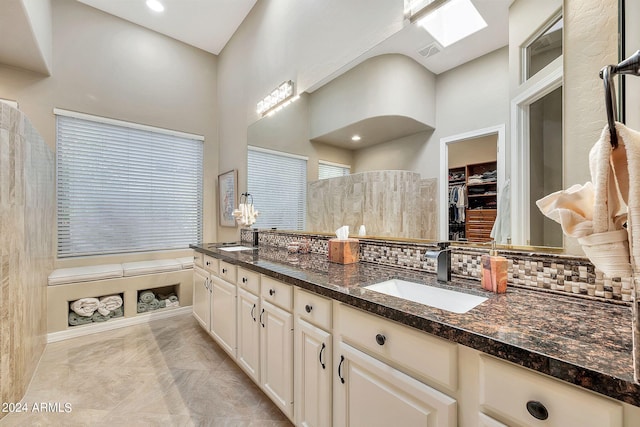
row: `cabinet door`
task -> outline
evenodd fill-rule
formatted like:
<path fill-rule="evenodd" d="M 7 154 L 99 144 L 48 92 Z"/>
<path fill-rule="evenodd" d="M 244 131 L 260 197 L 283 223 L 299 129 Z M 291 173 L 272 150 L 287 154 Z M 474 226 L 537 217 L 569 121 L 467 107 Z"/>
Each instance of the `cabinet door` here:
<path fill-rule="evenodd" d="M 237 323 L 238 331 L 237 362 L 245 371 L 250 376 L 259 384 L 260 379 L 259 377 L 260 343 L 260 325 L 258 318 L 260 313 L 259 298 L 255 295 L 243 289 L 238 289 L 238 312 Z"/>
<path fill-rule="evenodd" d="M 193 277 L 193 315 L 207 332 L 209 332 L 210 322 L 210 302 L 209 281 L 210 283 L 209 275 L 202 270 L 195 267 Z"/>
<path fill-rule="evenodd" d="M 308 427 L 331 426 L 332 408 L 331 378 L 332 372 L 332 357 L 331 334 L 312 325 L 299 317 L 297 317 L 295 326 L 294 349 L 294 381 L 296 425 Z"/>
<path fill-rule="evenodd" d="M 266 301 L 261 300 L 262 307 L 260 316 L 261 330 L 260 341 L 261 355 L 260 368 L 261 384 L 265 392 L 284 413 L 289 418 L 293 420 L 293 321 L 291 313 L 283 310 Z"/>
<path fill-rule="evenodd" d="M 405 426 L 452 427 L 457 426 L 457 415 L 456 400 L 428 386 L 376 359 L 340 341 L 334 359 L 336 367 L 334 379 L 334 426 L 369 427 Z"/>
<path fill-rule="evenodd" d="M 231 355 L 235 358 L 236 354 L 236 285 L 220 279 L 216 277 L 212 277 L 211 333 L 220 345 Z"/>

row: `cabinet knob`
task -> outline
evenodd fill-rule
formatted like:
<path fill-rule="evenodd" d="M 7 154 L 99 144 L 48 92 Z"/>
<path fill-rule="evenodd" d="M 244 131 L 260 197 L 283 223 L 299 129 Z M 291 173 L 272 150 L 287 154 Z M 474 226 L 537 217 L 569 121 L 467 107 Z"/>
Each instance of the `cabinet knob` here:
<path fill-rule="evenodd" d="M 273 289 L 269 289 L 269 295 L 272 296 L 275 294 L 275 290 Z"/>
<path fill-rule="evenodd" d="M 307 304 L 306 306 L 305 304 L 305 310 L 308 314 L 309 313 L 311 312 L 313 307 L 311 305 Z"/>
<path fill-rule="evenodd" d="M 377 343 L 377 344 L 381 345 L 381 346 L 385 344 L 386 340 L 386 339 L 385 335 L 381 334 L 377 334 L 375 338 Z"/>
<path fill-rule="evenodd" d="M 527 411 L 535 418 L 539 420 L 544 420 L 548 419 L 548 411 L 545 406 L 541 402 L 537 401 L 528 401 L 526 404 Z"/>
<path fill-rule="evenodd" d="M 226 268 L 223 268 L 222 271 L 223 274 L 226 274 L 227 270 Z"/>
<path fill-rule="evenodd" d="M 208 266 L 211 264 L 210 261 L 207 261 L 206 264 Z"/>
<path fill-rule="evenodd" d="M 249 280 L 245 277 L 242 278 L 242 283 L 247 283 L 248 281 Z"/>

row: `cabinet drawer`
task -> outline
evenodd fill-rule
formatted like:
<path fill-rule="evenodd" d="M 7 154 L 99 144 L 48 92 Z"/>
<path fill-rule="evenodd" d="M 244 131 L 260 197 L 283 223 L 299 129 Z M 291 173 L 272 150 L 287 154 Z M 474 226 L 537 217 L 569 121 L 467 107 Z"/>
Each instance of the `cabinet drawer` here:
<path fill-rule="evenodd" d="M 240 287 L 245 289 L 251 292 L 256 295 L 259 295 L 260 291 L 260 274 L 244 268 L 238 266 L 237 271 L 237 283 Z"/>
<path fill-rule="evenodd" d="M 479 414 L 479 427 L 509 427 L 504 424 L 484 414 L 480 413 Z"/>
<path fill-rule="evenodd" d="M 497 212 L 495 209 L 466 209 L 466 219 L 469 221 L 476 220 L 480 220 L 491 221 L 495 220 Z"/>
<path fill-rule="evenodd" d="M 218 275 L 222 278 L 231 283 L 236 283 L 236 266 L 224 261 L 220 261 L 219 264 Z"/>
<path fill-rule="evenodd" d="M 286 310 L 291 311 L 292 307 L 292 286 L 263 275 L 261 277 L 261 297 L 265 300 Z"/>
<path fill-rule="evenodd" d="M 208 255 L 204 255 L 203 261 L 204 265 L 204 268 L 208 271 L 217 275 L 218 273 L 219 260 Z"/>
<path fill-rule="evenodd" d="M 493 222 L 469 222 L 468 221 L 467 226 L 470 231 L 474 231 L 480 233 L 486 232 L 489 234 L 493 226 Z"/>
<path fill-rule="evenodd" d="M 622 405 L 612 400 L 578 388 L 524 368 L 483 355 L 480 359 L 480 402 L 482 411 L 509 425 L 543 425 L 549 427 L 561 426 L 602 427 L 622 426 L 623 409 Z M 535 418 L 527 408 L 529 402 L 540 402 L 548 414 L 548 418 L 543 422 Z"/>
<path fill-rule="evenodd" d="M 195 252 L 194 250 L 194 258 L 193 256 L 194 261 L 194 265 L 203 268 L 203 262 L 204 254 L 199 252 Z"/>
<path fill-rule="evenodd" d="M 296 287 L 294 290 L 294 312 L 303 319 L 314 325 L 327 330 L 331 330 L 331 300 Z"/>
<path fill-rule="evenodd" d="M 457 345 L 448 341 L 353 308 L 342 304 L 334 304 L 334 322 L 336 335 L 341 335 L 343 340 L 357 347 L 363 348 L 372 354 L 380 356 L 411 374 L 439 384 L 454 392 L 457 388 Z"/>

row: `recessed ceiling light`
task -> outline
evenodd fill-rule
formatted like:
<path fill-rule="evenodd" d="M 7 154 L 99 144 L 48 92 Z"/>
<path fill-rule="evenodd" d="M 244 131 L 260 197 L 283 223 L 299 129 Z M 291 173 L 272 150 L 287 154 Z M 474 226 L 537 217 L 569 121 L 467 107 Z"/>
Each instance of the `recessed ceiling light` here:
<path fill-rule="evenodd" d="M 164 7 L 162 3 L 158 0 L 146 0 L 146 5 L 152 10 L 156 12 L 160 12 L 164 11 Z"/>
<path fill-rule="evenodd" d="M 357 142 L 361 140 L 361 137 L 358 135 L 353 135 L 351 139 L 352 141 Z"/>
<path fill-rule="evenodd" d="M 478 11 L 473 5 L 470 0 L 451 0 L 431 12 L 417 23 L 424 28 L 444 47 L 448 46 L 486 27 L 487 24 Z"/>

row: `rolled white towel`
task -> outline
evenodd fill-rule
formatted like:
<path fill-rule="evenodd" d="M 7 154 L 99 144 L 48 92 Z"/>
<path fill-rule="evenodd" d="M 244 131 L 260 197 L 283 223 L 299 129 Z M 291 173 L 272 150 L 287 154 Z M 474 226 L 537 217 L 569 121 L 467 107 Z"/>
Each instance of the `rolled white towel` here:
<path fill-rule="evenodd" d="M 171 300 L 167 299 L 166 302 L 166 306 L 167 308 L 172 307 L 179 307 L 179 301 L 172 302 Z"/>
<path fill-rule="evenodd" d="M 102 316 L 108 316 L 111 312 L 107 309 L 103 303 L 99 302 L 99 304 L 97 310 Z"/>
<path fill-rule="evenodd" d="M 111 295 L 109 296 L 105 296 L 101 298 L 99 300 L 101 304 L 103 304 L 106 309 L 110 311 L 113 311 L 123 305 L 123 301 L 121 296 L 117 295 Z"/>
<path fill-rule="evenodd" d="M 71 309 L 77 314 L 81 316 L 88 317 L 92 316 L 94 312 L 98 309 L 99 305 L 99 300 L 96 298 L 82 298 L 76 301 L 71 304 Z"/>

